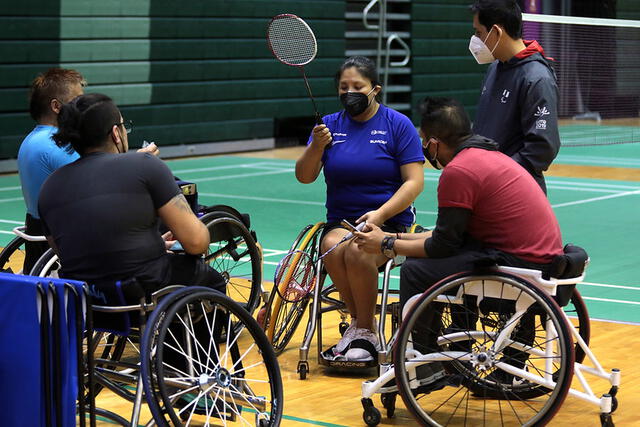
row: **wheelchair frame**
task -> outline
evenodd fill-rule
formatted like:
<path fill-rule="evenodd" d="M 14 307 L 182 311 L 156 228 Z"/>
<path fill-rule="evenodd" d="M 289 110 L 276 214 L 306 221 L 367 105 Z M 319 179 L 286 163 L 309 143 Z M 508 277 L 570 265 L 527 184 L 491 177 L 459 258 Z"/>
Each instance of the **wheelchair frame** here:
<path fill-rule="evenodd" d="M 388 384 L 391 380 L 406 376 L 413 379 L 408 386 L 400 379 L 400 394 L 414 416 L 421 417 L 413 391 L 418 387 L 415 370 L 421 361 L 464 361 L 478 364 L 479 350 L 473 350 L 465 352 L 443 351 L 427 354 L 421 354 L 411 346 L 411 325 L 417 321 L 421 307 L 433 302 L 451 305 L 462 304 L 462 295 L 474 295 L 473 283 L 482 281 L 482 292 L 492 292 L 485 288 L 485 281 L 492 282 L 514 276 L 532 291 L 542 292 L 549 296 L 555 296 L 558 286 L 575 285 L 584 279 L 584 273 L 577 278 L 544 280 L 540 271 L 513 267 L 499 266 L 494 272 L 461 274 L 443 280 L 420 295 L 414 296 L 406 305 L 403 311 L 403 324 L 394 336 L 399 340 L 394 357 L 394 367 L 388 364 L 381 364 L 380 375 L 376 380 L 362 382 L 363 418 L 368 425 L 377 425 L 382 417 L 370 398 L 376 393 L 383 393 L 382 400 L 389 416 L 393 416 L 395 396 L 390 400 Z M 547 320 L 544 348 L 539 349 L 514 341 L 509 337 L 519 321 L 517 314 L 521 315 L 532 305 L 532 301 L 527 305 L 517 308 L 504 330 L 499 333 L 489 350 L 499 351 L 507 347 L 514 347 L 535 357 L 544 358 L 545 362 L 544 377 L 499 361 L 494 361 L 492 366 L 521 379 L 552 390 L 558 385 L 550 366 L 558 357 L 553 348 L 554 337 L 564 338 L 565 343 L 570 337 L 584 353 L 593 366 L 573 360 L 574 346 L 570 347 L 572 366 L 567 367 L 572 373 L 567 384 L 561 385 L 567 389 L 558 395 L 559 402 L 550 402 L 557 406 L 549 416 L 553 415 L 562 403 L 567 393 L 599 407 L 601 424 L 605 426 L 613 426 L 612 414 L 617 408 L 616 394 L 620 385 L 620 370 L 605 371 L 576 328 L 561 309 L 564 326 L 558 330 Z M 608 380 L 612 386 L 609 391 L 598 398 L 591 388 L 585 374 Z M 438 290 L 446 288 L 447 283 L 459 282 L 457 296 L 437 294 Z M 456 340 L 455 333 L 438 335 L 438 345 Z M 578 378 L 583 391 L 570 387 L 573 376 Z M 429 420 L 421 418 L 422 422 L 437 425 L 433 419 Z M 476 334 L 486 334 L 483 330 Z M 433 300 L 427 301 L 434 294 Z M 408 356 L 412 361 L 406 362 Z"/>
<path fill-rule="evenodd" d="M 391 270 L 402 263 L 405 257 L 399 256 L 386 262 L 383 271 L 382 298 L 379 308 L 380 319 L 377 334 L 381 349 L 377 357 L 370 361 L 351 361 L 329 360 L 323 357 L 322 328 L 322 314 L 337 310 L 341 313 L 340 333 L 344 333 L 348 325 L 346 321 L 346 308 L 345 303 L 329 295 L 337 291 L 333 285 L 325 287 L 324 280 L 327 275 L 323 270 L 323 262 L 319 259 L 320 249 L 320 235 L 325 222 L 319 222 L 313 225 L 305 226 L 291 246 L 291 250 L 300 250 L 310 253 L 311 257 L 315 262 L 314 273 L 317 281 L 312 293 L 305 296 L 303 300 L 293 303 L 284 302 L 277 291 L 272 291 L 267 305 L 268 311 L 266 322 L 267 335 L 276 348 L 277 355 L 283 351 L 293 334 L 303 315 L 307 305 L 311 306 L 302 344 L 299 349 L 299 360 L 297 366 L 297 371 L 300 379 L 306 379 L 309 369 L 309 351 L 314 334 L 317 333 L 317 352 L 318 364 L 338 369 L 370 369 L 376 367 L 388 354 L 393 342 L 387 342 L 385 334 L 386 316 L 388 311 L 389 283 Z M 397 325 L 399 318 L 399 305 L 396 303 L 391 310 L 393 325 Z M 287 312 L 284 317 L 284 321 L 292 323 L 277 324 L 283 304 Z M 280 338 L 282 333 L 286 334 L 281 342 Z"/>
<path fill-rule="evenodd" d="M 143 297 L 138 305 L 106 306 L 92 305 L 92 311 L 113 314 L 139 313 L 140 317 L 140 364 L 134 364 L 118 360 L 91 359 L 95 348 L 92 333 L 88 331 L 89 340 L 87 356 L 89 388 L 90 397 L 95 398 L 93 380 L 133 403 L 131 418 L 127 420 L 111 411 L 96 408 L 96 413 L 124 426 L 137 426 L 143 401 L 143 392 L 153 416 L 148 425 L 181 425 L 182 413 L 175 414 L 173 409 L 166 409 L 179 401 L 178 396 L 168 401 L 165 395 L 167 387 L 195 389 L 199 395 L 188 406 L 196 402 L 188 417 L 192 417 L 201 397 L 209 399 L 208 395 L 214 387 L 218 387 L 213 403 L 222 401 L 223 410 L 233 411 L 229 419 L 221 414 L 217 404 L 206 409 L 206 416 L 210 417 L 215 409 L 217 416 L 225 421 L 235 421 L 237 417 L 242 417 L 242 406 L 250 408 L 255 414 L 256 426 L 279 426 L 282 415 L 283 386 L 276 357 L 261 329 L 254 320 L 240 305 L 218 291 L 201 287 L 186 287 L 173 285 L 154 292 L 148 300 Z M 167 330 L 171 312 L 175 312 L 183 301 L 200 297 L 208 298 L 228 313 L 238 316 L 243 324 L 237 332 L 229 319 L 225 336 L 228 346 L 224 355 L 231 353 L 232 367 L 227 371 L 226 356 L 216 363 L 216 368 L 198 375 L 196 371 L 202 369 L 200 361 L 200 350 L 205 351 L 202 345 L 193 340 L 192 332 L 184 337 L 187 355 L 191 361 L 187 367 L 188 373 L 192 378 L 164 379 L 157 368 L 167 364 L 163 361 L 153 363 L 159 352 L 157 330 Z M 261 383 L 268 383 L 270 392 L 269 401 L 252 393 L 248 383 L 251 379 L 244 380 L 246 372 L 262 364 L 252 361 L 250 366 L 243 366 L 242 361 L 254 345 L 241 354 L 237 349 L 239 335 L 243 329 L 243 325 L 254 340 L 257 354 L 261 356 L 268 378 L 253 379 Z M 135 385 L 135 395 L 125 389 L 127 385 Z M 249 424 L 246 419 L 242 418 L 243 424 Z M 191 349 L 195 349 L 197 356 L 193 355 Z M 192 327 L 193 319 L 189 318 L 189 323 Z M 160 399 L 157 394 L 158 387 L 161 394 Z M 229 390 L 221 394 L 220 389 Z M 206 362 L 212 360 L 207 356 Z M 205 391 L 197 391 L 207 387 Z"/>

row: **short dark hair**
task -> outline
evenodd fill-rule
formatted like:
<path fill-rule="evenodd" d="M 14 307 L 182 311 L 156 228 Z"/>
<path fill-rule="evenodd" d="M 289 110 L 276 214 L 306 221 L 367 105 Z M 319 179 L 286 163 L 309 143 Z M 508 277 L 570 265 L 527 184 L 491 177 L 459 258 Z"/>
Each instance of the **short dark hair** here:
<path fill-rule="evenodd" d="M 58 146 L 66 148 L 69 153 L 72 149 L 82 155 L 89 149 L 102 146 L 106 139 L 113 125 L 120 124 L 120 111 L 110 97 L 97 93 L 92 93 L 79 96 L 67 104 L 62 105 L 58 118 L 58 131 L 52 137 Z"/>
<path fill-rule="evenodd" d="M 362 56 L 353 56 L 346 59 L 336 73 L 334 79 L 336 90 L 339 86 L 341 75 L 346 69 L 354 67 L 362 76 L 370 80 L 373 87 L 380 84 L 378 72 L 375 63 L 369 58 Z"/>
<path fill-rule="evenodd" d="M 513 39 L 518 39 L 522 38 L 522 14 L 521 9 L 515 0 L 478 0 L 470 6 L 471 13 L 478 14 L 478 19 L 479 23 L 489 30 L 492 26 L 497 24 L 503 27 L 509 36 Z"/>
<path fill-rule="evenodd" d="M 36 77 L 32 82 L 29 94 L 29 100 L 30 114 L 33 119 L 37 121 L 48 112 L 50 101 L 55 98 L 64 103 L 63 99 L 69 98 L 71 86 L 75 84 L 79 84 L 86 87 L 86 82 L 83 76 L 77 70 L 58 68 L 51 68 Z"/>
<path fill-rule="evenodd" d="M 464 108 L 460 102 L 453 98 L 437 97 L 426 97 L 421 103 L 419 107 L 419 111 L 421 118 L 420 128 L 426 137 L 434 137 L 453 148 L 457 147 L 459 143 L 467 137 L 471 135 L 471 122 Z"/>

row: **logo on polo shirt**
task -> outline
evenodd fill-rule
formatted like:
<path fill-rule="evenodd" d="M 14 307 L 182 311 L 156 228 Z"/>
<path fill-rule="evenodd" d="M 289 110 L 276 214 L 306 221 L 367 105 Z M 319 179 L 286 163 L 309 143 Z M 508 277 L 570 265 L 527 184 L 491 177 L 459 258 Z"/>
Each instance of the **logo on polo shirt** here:
<path fill-rule="evenodd" d="M 371 133 L 371 135 L 386 135 L 387 133 L 387 131 L 385 130 L 372 130 Z"/>
<path fill-rule="evenodd" d="M 346 133 L 342 133 L 336 132 L 332 134 L 332 137 L 335 138 L 332 142 L 332 146 L 333 145 L 345 142 L 346 140 L 347 135 Z M 338 137 L 342 137 L 344 139 L 338 139 Z"/>

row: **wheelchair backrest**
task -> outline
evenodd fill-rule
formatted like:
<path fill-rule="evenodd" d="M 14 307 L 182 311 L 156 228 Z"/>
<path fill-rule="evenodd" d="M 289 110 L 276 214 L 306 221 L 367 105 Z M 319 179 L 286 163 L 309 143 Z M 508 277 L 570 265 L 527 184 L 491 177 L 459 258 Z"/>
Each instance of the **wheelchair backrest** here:
<path fill-rule="evenodd" d="M 124 281 L 96 283 L 89 284 L 88 286 L 91 297 L 92 306 L 104 306 L 115 307 L 139 304 L 141 300 L 145 297 L 145 289 L 134 279 L 129 279 Z M 124 336 L 129 335 L 132 327 L 136 327 L 140 325 L 140 310 L 117 313 L 109 313 L 96 310 L 93 310 L 93 329 L 102 332 L 108 332 Z"/>

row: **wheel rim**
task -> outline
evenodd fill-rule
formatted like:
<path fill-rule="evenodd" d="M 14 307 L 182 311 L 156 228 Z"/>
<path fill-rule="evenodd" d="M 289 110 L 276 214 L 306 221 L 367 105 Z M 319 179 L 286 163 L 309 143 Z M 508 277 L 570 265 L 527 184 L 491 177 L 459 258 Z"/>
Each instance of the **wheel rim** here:
<path fill-rule="evenodd" d="M 400 394 L 413 415 L 431 425 L 533 425 L 547 421 L 559 408 L 569 389 L 573 370 L 573 350 L 568 330 L 561 309 L 542 291 L 531 290 L 516 278 L 492 276 L 492 280 L 480 280 L 477 276 L 471 282 L 460 276 L 437 284 L 424 294 L 405 320 L 400 331 L 394 359 L 397 380 Z M 409 334 L 428 314 L 435 318 L 441 309 L 443 320 L 437 331 L 418 327 L 419 336 L 432 336 L 430 350 L 422 348 L 427 357 L 405 356 L 415 342 L 409 340 Z M 416 389 L 415 374 L 406 372 L 410 366 L 420 366 L 420 370 L 436 372 L 443 368 L 446 375 L 432 391 L 425 387 Z M 552 374 L 558 383 L 550 389 L 528 381 L 525 377 L 507 374 L 514 367 L 540 377 Z M 511 295 L 515 300 L 513 307 L 527 307 L 521 302 L 528 298 L 534 303 L 520 315 L 510 315 L 510 304 L 493 295 Z M 520 324 L 529 325 L 527 318 L 538 310 L 538 306 L 544 306 L 543 315 L 534 315 L 533 337 L 531 342 L 526 338 L 527 334 L 517 329 Z M 501 348 L 494 347 L 500 332 L 508 330 L 514 328 L 507 336 L 510 340 Z M 550 338 L 544 335 L 546 326 L 558 331 L 557 336 Z M 544 353 L 547 344 L 553 349 L 551 357 Z M 526 394 L 532 389 L 536 390 L 534 399 Z M 469 328 L 459 328 L 465 321 Z M 530 342 L 529 347 L 522 345 Z"/>

